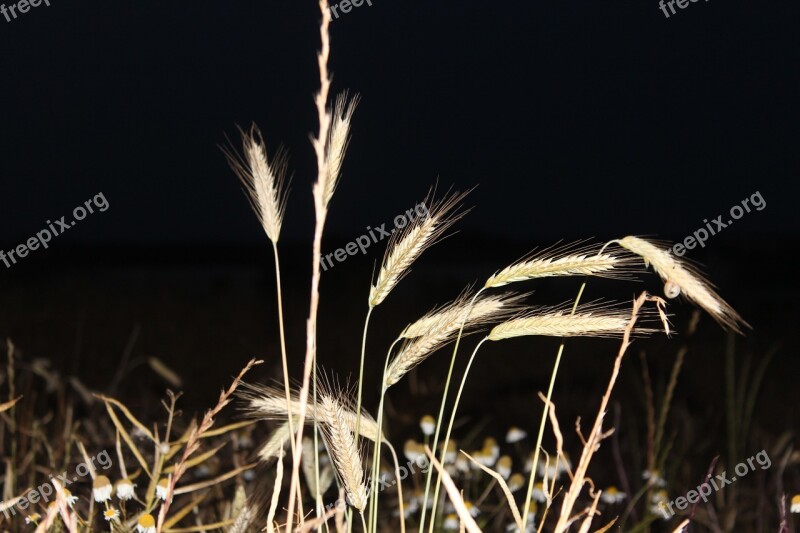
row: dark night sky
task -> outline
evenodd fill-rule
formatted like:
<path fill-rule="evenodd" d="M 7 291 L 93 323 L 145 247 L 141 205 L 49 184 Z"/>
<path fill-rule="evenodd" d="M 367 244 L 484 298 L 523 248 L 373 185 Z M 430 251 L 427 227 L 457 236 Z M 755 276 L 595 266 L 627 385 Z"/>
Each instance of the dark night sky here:
<path fill-rule="evenodd" d="M 701 261 L 721 292 L 755 328 L 746 345 L 758 355 L 796 330 L 800 298 L 794 265 L 784 258 L 800 241 L 798 140 L 800 48 L 798 1 L 713 0 L 695 2 L 667 20 L 655 0 L 459 1 L 374 0 L 333 22 L 332 88 L 361 95 L 341 184 L 333 200 L 324 246 L 328 252 L 414 206 L 434 183 L 463 190 L 478 185 L 467 202 L 476 208 L 458 226 L 462 234 L 425 254 L 370 331 L 371 351 L 389 345 L 399 327 L 537 246 L 590 237 L 605 239 L 636 233 L 677 241 L 759 190 L 768 207 L 745 216 L 689 257 Z M 302 364 L 313 217 L 310 189 L 317 172 L 309 136 L 317 127 L 312 95 L 317 89 L 318 10 L 315 0 L 52 1 L 7 23 L 0 15 L 0 250 L 8 251 L 101 191 L 111 204 L 10 269 L 0 264 L 0 339 L 12 338 L 28 357 L 47 357 L 94 388 L 105 387 L 132 332 L 140 330 L 124 382 L 138 402 L 137 379 L 147 379 L 159 399 L 165 386 L 142 366 L 145 356 L 155 356 L 192 377 L 185 388 L 200 406 L 215 399 L 221 377 L 235 374 L 250 356 L 265 357 L 265 376 L 278 376 L 273 268 L 268 243 L 218 145 L 254 120 L 261 128 L 272 153 L 280 143 L 289 150 L 293 184 L 281 243 L 290 363 L 297 372 Z M 352 373 L 372 270 L 383 252 L 383 245 L 324 274 L 319 343 L 325 347 L 325 367 Z M 795 421 L 797 401 L 780 393 L 792 389 L 797 372 L 796 343 L 789 342 L 781 363 L 774 363 L 772 412 Z M 512 393 L 542 389 L 549 369 L 519 361 L 502 366 L 507 375 L 485 383 Z M 707 319 L 693 374 L 704 387 L 720 356 L 724 333 Z M 586 298 L 628 299 L 634 290 L 661 290 L 661 283 L 651 275 L 639 287 L 593 281 Z M 535 302 L 553 304 L 574 297 L 576 279 L 536 285 Z M 587 391 L 597 374 L 580 366 L 562 386 Z M 691 306 L 675 304 L 677 327 L 689 319 Z M 431 376 L 444 375 L 433 361 Z"/>
<path fill-rule="evenodd" d="M 332 67 L 335 91 L 348 89 L 361 95 L 342 184 L 335 198 L 329 227 L 332 238 L 349 239 L 415 205 L 438 176 L 440 185 L 464 188 L 480 184 L 469 202 L 477 207 L 461 226 L 468 233 L 546 244 L 554 238 L 609 237 L 633 232 L 676 240 L 759 189 L 768 207 L 742 219 L 719 239 L 793 239 L 800 229 L 797 213 L 798 2 L 713 1 L 693 3 L 667 20 L 655 1 L 481 2 L 374 0 L 334 21 Z M 284 237 L 299 244 L 311 236 L 310 184 L 316 170 L 308 136 L 316 127 L 312 96 L 317 87 L 314 53 L 318 46 L 316 2 L 303 0 L 137 2 L 51 0 L 51 6 L 36 8 L 9 23 L 0 17 L 2 64 L 0 147 L 0 242 L 8 249 L 102 190 L 111 206 L 107 212 L 87 219 L 52 245 L 66 250 L 73 245 L 258 245 L 266 242 L 217 146 L 241 124 L 259 123 L 272 150 L 281 142 L 290 150 L 293 187 Z"/>

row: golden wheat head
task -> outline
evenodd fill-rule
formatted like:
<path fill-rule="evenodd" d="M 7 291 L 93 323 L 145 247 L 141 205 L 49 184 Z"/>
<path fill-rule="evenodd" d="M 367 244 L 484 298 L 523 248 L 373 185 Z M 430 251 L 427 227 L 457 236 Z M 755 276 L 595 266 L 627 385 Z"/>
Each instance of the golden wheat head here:
<path fill-rule="evenodd" d="M 286 205 L 287 192 L 285 185 L 285 179 L 287 164 L 286 152 L 279 149 L 270 163 L 268 159 L 264 142 L 260 132 L 254 124 L 249 132 L 241 131 L 244 155 L 239 155 L 234 149 L 222 148 L 231 167 L 240 179 L 246 190 L 252 206 L 266 234 L 272 242 L 277 243 L 280 233 Z"/>
<path fill-rule="evenodd" d="M 666 249 L 662 248 L 647 240 L 633 236 L 628 236 L 614 242 L 642 258 L 646 265 L 652 266 L 654 271 L 665 281 L 665 292 L 668 297 L 674 297 L 681 294 L 705 310 L 724 328 L 742 334 L 742 327 L 750 327 L 734 309 L 728 304 L 712 289 L 712 285 L 692 266 L 676 258 Z"/>
<path fill-rule="evenodd" d="M 548 277 L 569 276 L 593 276 L 615 278 L 623 277 L 630 272 L 631 261 L 629 257 L 600 251 L 600 247 L 595 245 L 581 246 L 572 244 L 565 246 L 546 249 L 539 253 L 523 259 L 492 275 L 485 283 L 485 288 L 499 287 L 510 283 Z"/>
<path fill-rule="evenodd" d="M 428 208 L 428 216 L 416 219 L 400 231 L 395 231 L 390 239 L 384 259 L 375 284 L 371 288 L 369 298 L 369 307 L 374 307 L 382 303 L 391 291 L 408 271 L 412 263 L 429 247 L 436 243 L 449 228 L 466 213 L 458 211 L 461 202 L 468 193 L 455 192 L 436 202 L 432 202 L 433 191 L 426 200 L 425 204 Z"/>
<path fill-rule="evenodd" d="M 349 100 L 347 93 L 342 93 L 337 98 L 334 106 L 331 127 L 326 147 L 327 173 L 324 177 L 324 181 L 321 185 L 323 193 L 323 204 L 327 207 L 338 183 L 344 158 L 350 139 L 350 132 L 352 116 L 358 103 L 358 95 Z"/>
<path fill-rule="evenodd" d="M 363 512 L 367 504 L 367 490 L 364 473 L 361 452 L 354 434 L 347 425 L 341 423 L 347 410 L 341 400 L 329 392 L 322 392 L 317 410 L 320 420 L 324 422 L 322 433 L 327 447 L 332 458 L 337 476 L 347 495 L 348 504 Z"/>
<path fill-rule="evenodd" d="M 284 390 L 274 387 L 260 385 L 246 384 L 240 396 L 247 401 L 245 409 L 254 417 L 283 422 L 288 420 L 287 404 Z M 378 440 L 379 431 L 377 423 L 372 416 L 362 409 L 359 428 L 360 436 L 373 442 Z M 356 415 L 354 410 L 344 409 L 342 413 L 342 419 L 353 432 L 356 427 Z M 297 392 L 293 391 L 289 404 L 291 409 L 291 415 L 296 418 L 300 416 L 300 401 Z M 307 414 L 306 423 L 313 423 L 314 419 L 318 418 L 317 407 L 310 403 L 307 407 Z M 381 434 L 381 440 L 385 441 L 385 437 Z M 325 423 L 323 419 L 319 418 L 320 423 Z"/>
<path fill-rule="evenodd" d="M 483 325 L 501 320 L 520 311 L 520 302 L 528 295 L 511 293 L 480 297 L 470 306 L 472 299 L 468 293 L 464 293 L 451 304 L 426 315 L 405 329 L 402 336 L 408 339 L 402 345 L 398 354 L 391 362 L 387 370 L 385 384 L 388 387 L 398 382 L 403 376 L 437 350 L 453 340 L 464 324 L 464 334 L 468 334 Z"/>
<path fill-rule="evenodd" d="M 523 315 L 513 318 L 494 327 L 488 335 L 488 339 L 494 341 L 524 336 L 583 337 L 619 337 L 623 335 L 630 320 L 630 312 L 626 310 L 613 308 L 603 304 L 587 304 L 576 308 L 575 313 L 571 313 L 570 309 L 564 306 L 553 308 L 544 307 L 528 311 Z M 637 334 L 650 333 L 654 330 L 638 328 Z"/>

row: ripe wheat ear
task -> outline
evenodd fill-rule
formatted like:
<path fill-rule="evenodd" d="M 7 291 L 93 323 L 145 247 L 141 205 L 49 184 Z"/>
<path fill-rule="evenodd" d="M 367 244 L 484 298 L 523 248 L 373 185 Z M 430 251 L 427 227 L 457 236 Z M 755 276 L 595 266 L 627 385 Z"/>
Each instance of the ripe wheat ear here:
<path fill-rule="evenodd" d="M 223 147 L 222 149 L 231 167 L 240 179 L 246 190 L 251 204 L 266 234 L 273 243 L 278 242 L 284 216 L 288 191 L 285 185 L 285 179 L 288 159 L 285 151 L 279 148 L 271 162 L 268 160 L 266 148 L 260 131 L 254 123 L 249 133 L 240 129 L 244 154 L 240 155 L 232 148 Z"/>
<path fill-rule="evenodd" d="M 614 241 L 622 247 L 639 256 L 644 260 L 646 266 L 651 265 L 653 269 L 665 282 L 665 291 L 668 297 L 676 297 L 678 292 L 705 310 L 724 328 L 743 335 L 742 327 L 750 328 L 749 324 L 726 302 L 712 289 L 712 285 L 692 266 L 672 256 L 667 249 L 661 248 L 652 242 L 633 236 L 627 236 L 622 239 Z"/>
<path fill-rule="evenodd" d="M 456 192 L 435 203 L 428 208 L 428 216 L 424 218 L 419 218 L 402 230 L 392 234 L 377 280 L 371 288 L 369 296 L 369 307 L 375 307 L 384 301 L 387 296 L 408 271 L 412 263 L 429 247 L 436 243 L 449 228 L 467 212 L 458 212 L 459 204 L 469 192 L 463 193 Z M 424 204 L 427 205 L 432 197 L 432 192 Z"/>

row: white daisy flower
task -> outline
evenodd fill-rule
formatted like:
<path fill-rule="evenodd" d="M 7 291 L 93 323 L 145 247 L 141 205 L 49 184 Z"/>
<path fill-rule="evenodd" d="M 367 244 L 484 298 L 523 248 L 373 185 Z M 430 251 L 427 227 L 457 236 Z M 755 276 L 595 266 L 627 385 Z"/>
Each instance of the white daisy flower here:
<path fill-rule="evenodd" d="M 480 509 L 469 501 L 465 501 L 464 503 L 465 507 L 471 516 L 474 518 L 480 515 L 481 513 Z"/>
<path fill-rule="evenodd" d="M 420 426 L 422 433 L 426 436 L 430 436 L 434 434 L 436 426 L 436 422 L 434 418 L 430 415 L 426 415 L 421 418 L 420 422 Z"/>
<path fill-rule="evenodd" d="M 519 490 L 525 486 L 525 477 L 519 473 L 514 473 L 509 479 L 507 484 L 509 489 L 512 493 Z"/>
<path fill-rule="evenodd" d="M 404 445 L 404 454 L 407 459 L 411 462 L 415 463 L 423 457 L 427 457 L 424 450 L 424 445 L 418 443 L 412 439 L 408 439 Z"/>
<path fill-rule="evenodd" d="M 137 533 L 156 533 L 155 522 L 154 517 L 150 514 L 143 514 L 139 519 L 136 528 Z"/>
<path fill-rule="evenodd" d="M 513 426 L 508 429 L 505 440 L 506 440 L 506 443 L 512 444 L 523 440 L 527 437 L 527 433 L 523 430 L 517 427 Z"/>
<path fill-rule="evenodd" d="M 68 489 L 64 488 L 63 489 L 64 495 L 66 499 L 69 506 L 71 507 L 77 502 L 79 498 L 76 496 L 72 495 L 72 494 Z"/>
<path fill-rule="evenodd" d="M 93 497 L 95 501 L 100 503 L 105 502 L 111 499 L 113 488 L 109 478 L 103 475 L 98 475 L 93 482 Z"/>
<path fill-rule="evenodd" d="M 484 440 L 483 452 L 493 457 L 493 462 L 498 458 L 500 453 L 500 449 L 496 439 L 489 437 Z"/>
<path fill-rule="evenodd" d="M 105 520 L 109 522 L 113 521 L 117 521 L 120 515 L 119 511 L 118 510 L 113 508 L 109 508 L 103 513 Z"/>
<path fill-rule="evenodd" d="M 652 485 L 655 487 L 665 487 L 667 483 L 666 482 L 663 477 L 661 471 L 656 469 L 652 471 L 646 469 L 642 474 L 642 479 L 649 482 L 652 478 Z"/>
<path fill-rule="evenodd" d="M 792 497 L 791 502 L 791 513 L 800 513 L 800 494 L 797 494 Z"/>
<path fill-rule="evenodd" d="M 651 513 L 661 516 L 664 520 L 668 520 L 672 517 L 667 509 L 669 501 L 667 492 L 664 490 L 659 490 L 651 495 L 650 508 Z"/>
<path fill-rule="evenodd" d="M 460 529 L 460 522 L 458 516 L 454 514 L 450 514 L 445 517 L 442 527 L 445 530 L 454 531 Z"/>
<path fill-rule="evenodd" d="M 116 495 L 118 499 L 125 501 L 135 498 L 135 493 L 134 488 L 136 485 L 132 483 L 130 479 L 125 478 L 117 482 L 116 489 Z"/>
<path fill-rule="evenodd" d="M 504 455 L 498 459 L 495 467 L 498 474 L 499 474 L 504 478 L 502 479 L 508 480 L 511 474 L 512 470 L 512 460 L 510 456 Z"/>
<path fill-rule="evenodd" d="M 619 491 L 614 485 L 608 487 L 605 491 L 603 491 L 600 497 L 603 502 L 610 504 L 616 504 L 620 503 L 625 500 L 626 496 L 624 492 Z"/>
<path fill-rule="evenodd" d="M 158 498 L 162 500 L 166 500 L 169 484 L 169 478 L 162 478 L 158 483 L 156 489 L 156 494 Z"/>

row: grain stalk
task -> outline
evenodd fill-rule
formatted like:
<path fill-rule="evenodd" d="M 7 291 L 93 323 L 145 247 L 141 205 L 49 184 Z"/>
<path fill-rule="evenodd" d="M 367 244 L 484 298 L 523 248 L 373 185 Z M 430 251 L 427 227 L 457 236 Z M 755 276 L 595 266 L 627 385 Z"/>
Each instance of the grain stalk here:
<path fill-rule="evenodd" d="M 299 426 L 295 437 L 295 450 L 299 450 L 301 446 L 312 370 L 316 357 L 316 327 L 319 302 L 320 263 L 321 257 L 321 243 L 327 212 L 327 206 L 330 198 L 325 191 L 332 190 L 329 184 L 329 170 L 325 147 L 330 130 L 331 116 L 326 106 L 330 88 L 330 81 L 327 65 L 330 53 L 330 39 L 329 30 L 331 16 L 327 0 L 319 0 L 318 4 L 321 14 L 320 32 L 321 46 L 317 59 L 320 81 L 320 89 L 315 98 L 319 124 L 318 134 L 312 141 L 317 161 L 318 178 L 313 190 L 315 217 L 312 263 L 312 272 L 309 316 L 306 327 L 306 352 L 304 362 L 302 386 L 300 396 Z M 299 466 L 302 459 L 299 455 L 293 462 L 291 476 L 286 529 L 287 533 L 295 528 L 293 517 L 295 501 L 295 493 L 299 484 Z"/>

